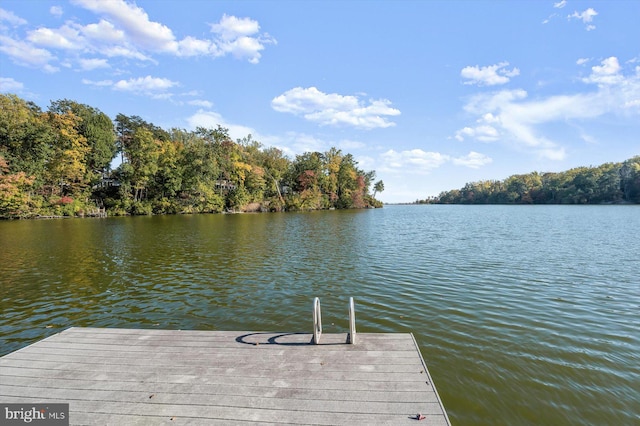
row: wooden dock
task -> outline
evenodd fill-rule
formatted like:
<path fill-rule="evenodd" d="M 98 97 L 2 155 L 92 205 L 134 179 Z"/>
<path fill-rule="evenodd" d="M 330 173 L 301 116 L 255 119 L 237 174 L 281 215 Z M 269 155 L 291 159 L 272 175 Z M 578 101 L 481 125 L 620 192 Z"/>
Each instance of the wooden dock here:
<path fill-rule="evenodd" d="M 346 334 L 323 334 L 320 345 L 310 344 L 313 335 L 305 333 L 284 333 L 77 328 L 73 327 L 0 358 L 0 403 L 70 403 L 70 424 L 128 425 L 133 424 L 241 424 L 246 423 L 328 425 L 339 424 L 362 425 L 385 424 L 450 425 L 449 421 L 412 334 L 378 334 L 358 333 L 356 345 L 346 345 Z M 415 418 L 418 413 L 426 417 L 420 421 Z"/>

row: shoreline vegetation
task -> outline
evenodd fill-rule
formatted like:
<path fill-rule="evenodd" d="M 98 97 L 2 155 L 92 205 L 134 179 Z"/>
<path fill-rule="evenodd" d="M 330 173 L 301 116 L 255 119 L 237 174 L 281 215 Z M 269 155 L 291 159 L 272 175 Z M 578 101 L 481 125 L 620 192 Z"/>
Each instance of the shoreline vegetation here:
<path fill-rule="evenodd" d="M 640 204 L 640 155 L 619 163 L 606 163 L 596 167 L 580 167 L 557 173 L 544 173 L 534 172 L 527 174 L 513 175 L 503 180 L 489 180 L 467 183 L 463 188 L 442 192 L 437 196 L 405 204 L 512 204 L 516 205 L 531 204 Z"/>
<path fill-rule="evenodd" d="M 332 147 L 328 152 L 307 152 L 290 159 L 278 148 L 264 147 L 250 135 L 233 142 L 227 128 L 198 128 L 194 131 L 174 128 L 166 130 L 147 122 L 138 116 L 117 115 L 114 121 L 98 109 L 66 99 L 52 102 L 47 111 L 13 94 L 0 94 L 0 219 L 208 213 L 223 213 L 366 208 L 379 208 L 384 205 L 374 196 L 385 189 L 382 180 L 375 182 L 375 171 L 361 171 L 352 155 Z M 114 170 L 110 169 L 115 159 L 118 165 Z"/>

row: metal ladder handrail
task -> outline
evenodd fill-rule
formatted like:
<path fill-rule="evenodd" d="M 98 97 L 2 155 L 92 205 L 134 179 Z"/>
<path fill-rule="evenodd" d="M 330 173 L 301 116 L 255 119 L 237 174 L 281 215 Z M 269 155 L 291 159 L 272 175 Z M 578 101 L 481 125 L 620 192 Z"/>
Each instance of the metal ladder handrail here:
<path fill-rule="evenodd" d="M 349 329 L 348 344 L 356 344 L 356 333 L 355 316 L 355 312 L 354 301 L 353 297 L 349 297 Z"/>
<path fill-rule="evenodd" d="M 320 299 L 315 296 L 313 304 L 313 343 L 317 345 L 319 343 L 322 332 L 322 325 L 321 314 Z"/>
<path fill-rule="evenodd" d="M 319 298 L 315 296 L 313 303 L 313 338 L 312 343 L 317 345 L 320 341 L 322 330 L 321 307 Z M 347 344 L 355 344 L 356 342 L 355 308 L 354 300 L 351 296 L 349 299 L 349 333 L 347 337 Z"/>

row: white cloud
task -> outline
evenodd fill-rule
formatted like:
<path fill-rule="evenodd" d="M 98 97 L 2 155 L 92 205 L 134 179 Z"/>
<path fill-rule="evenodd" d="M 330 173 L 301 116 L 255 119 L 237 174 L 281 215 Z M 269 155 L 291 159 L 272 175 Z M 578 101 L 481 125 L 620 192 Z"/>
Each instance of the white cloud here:
<path fill-rule="evenodd" d="M 591 59 L 589 58 L 579 58 L 576 62 L 577 65 L 584 65 L 588 63 Z"/>
<path fill-rule="evenodd" d="M 12 78 L 4 77 L 0 77 L 0 92 L 5 93 L 16 93 L 22 91 L 24 87 L 23 83 L 19 82 Z"/>
<path fill-rule="evenodd" d="M 264 50 L 266 44 L 275 44 L 278 42 L 267 33 L 259 34 L 260 27 L 257 21 L 247 18 L 239 18 L 224 14 L 219 23 L 211 25 L 211 30 L 217 37 L 215 48 L 212 52 L 215 56 L 219 56 L 229 53 L 238 59 L 246 58 L 252 63 L 258 63 L 261 57 L 260 51 Z"/>
<path fill-rule="evenodd" d="M 474 139 L 486 142 L 490 141 L 493 133 L 489 126 L 496 130 L 499 136 L 495 139 L 516 149 L 533 153 L 541 157 L 557 160 L 563 159 L 566 152 L 560 141 L 551 139 L 544 134 L 544 124 L 574 120 L 586 120 L 612 113 L 640 113 L 634 106 L 640 98 L 640 67 L 636 67 L 635 74 L 625 75 L 616 57 L 611 57 L 602 61 L 600 65 L 592 67 L 592 75 L 583 79 L 584 83 L 597 85 L 597 90 L 578 94 L 553 96 L 531 100 L 527 100 L 527 93 L 523 90 L 506 90 L 474 96 L 465 106 L 465 111 L 478 116 L 477 126 L 467 126 L 457 131 L 454 136 L 458 140 Z"/>
<path fill-rule="evenodd" d="M 354 96 L 345 96 L 337 94 L 326 94 L 313 87 L 304 89 L 300 87 L 296 87 L 273 99 L 272 106 L 276 111 L 297 114 L 304 114 L 325 109 L 344 110 L 357 108 L 359 103 L 358 99 Z"/>
<path fill-rule="evenodd" d="M 566 0 L 562 0 L 553 4 L 553 7 L 557 9 L 561 9 L 565 7 L 567 3 L 567 1 Z M 542 21 L 542 24 L 546 24 L 548 23 L 553 19 L 559 16 L 558 13 L 552 13 L 549 17 Z"/>
<path fill-rule="evenodd" d="M 92 58 L 94 59 L 79 59 L 79 63 L 82 70 L 88 71 L 101 68 L 108 68 L 109 65 L 106 59 Z"/>
<path fill-rule="evenodd" d="M 239 59 L 246 59 L 252 63 L 258 63 L 266 44 L 275 44 L 276 40 L 266 33 L 260 33 L 260 27 L 258 22 L 249 18 L 240 18 L 224 14 L 218 23 L 211 25 L 211 32 L 215 34 L 214 40 L 202 39 L 191 36 L 178 40 L 172 30 L 164 24 L 152 21 L 147 13 L 140 7 L 122 0 L 103 1 L 99 0 L 73 0 L 73 3 L 107 17 L 101 21 L 100 28 L 85 26 L 87 34 L 92 33 L 94 39 L 104 42 L 108 40 L 113 43 L 117 42 L 126 51 L 147 51 L 164 53 L 183 57 L 198 56 L 220 57 L 229 54 Z"/>
<path fill-rule="evenodd" d="M 42 69 L 47 72 L 53 72 L 59 69 L 50 64 L 59 60 L 60 65 L 68 67 L 77 60 L 78 52 L 96 57 L 105 56 L 109 58 L 118 57 L 156 63 L 152 55 L 158 53 L 182 57 L 206 56 L 214 58 L 230 55 L 239 59 L 245 59 L 251 63 L 258 63 L 267 44 L 275 44 L 276 40 L 267 34 L 261 32 L 258 22 L 249 18 L 239 18 L 224 14 L 219 23 L 211 25 L 213 37 L 209 39 L 187 36 L 178 41 L 171 28 L 159 22 L 153 21 L 145 11 L 134 3 L 123 0 L 70 0 L 74 4 L 101 16 L 99 22 L 82 25 L 76 18 L 70 19 L 58 28 L 39 27 L 28 32 L 24 40 L 13 39 L 5 36 L 0 42 L 0 50 L 10 56 L 16 64 Z M 15 25 L 23 25 L 28 22 L 5 9 L 0 9 L 0 21 Z M 71 56 L 58 58 L 42 48 L 53 49 L 64 52 L 73 51 Z M 59 6 L 51 6 L 49 12 L 56 16 L 61 16 L 63 12 Z"/>
<path fill-rule="evenodd" d="M 492 113 L 486 113 L 477 121 L 480 123 L 482 122 L 490 124 L 491 123 L 498 123 L 499 121 L 499 117 L 494 116 Z"/>
<path fill-rule="evenodd" d="M 51 29 L 42 27 L 28 33 L 27 39 L 34 44 L 45 47 L 57 49 L 78 50 L 83 48 L 85 44 L 78 31 L 70 26 L 66 25 L 58 29 Z"/>
<path fill-rule="evenodd" d="M 460 166 L 476 169 L 491 163 L 493 160 L 489 157 L 483 154 L 477 152 L 471 151 L 466 156 L 456 157 L 436 152 L 425 151 L 421 149 L 416 149 L 401 151 L 399 152 L 392 149 L 380 154 L 376 170 L 385 173 L 396 174 L 400 173 L 404 174 L 408 173 L 420 175 L 428 174 L 433 170 L 443 166 L 448 163 Z"/>
<path fill-rule="evenodd" d="M 117 28 L 111 23 L 101 19 L 99 23 L 89 24 L 85 26 L 70 22 L 56 29 L 42 27 L 29 32 L 27 38 L 32 44 L 54 49 L 90 52 L 96 55 L 104 55 L 108 57 L 121 57 L 146 61 L 154 61 L 150 57 L 140 52 L 134 45 L 127 41 L 125 32 Z"/>
<path fill-rule="evenodd" d="M 148 61 L 155 62 L 152 58 L 148 56 L 141 53 L 135 49 L 130 48 L 122 46 L 111 46 L 113 47 L 108 47 L 102 50 L 103 54 L 108 57 L 122 57 L 126 58 L 137 59 L 141 61 Z"/>
<path fill-rule="evenodd" d="M 465 166 L 471 168 L 476 169 L 488 164 L 490 164 L 493 160 L 489 157 L 483 154 L 472 151 L 468 155 L 461 157 L 453 158 L 451 162 L 455 165 Z"/>
<path fill-rule="evenodd" d="M 112 0 L 108 1 L 96 0 L 72 0 L 73 3 L 93 12 L 104 14 L 110 18 L 115 25 L 121 28 L 130 38 L 135 44 L 144 48 L 156 51 L 174 51 L 176 48 L 175 38 L 171 29 L 164 25 L 150 20 L 148 14 L 141 8 L 121 0 Z"/>
<path fill-rule="evenodd" d="M 469 137 L 477 139 L 484 142 L 488 142 L 495 141 L 499 139 L 499 132 L 494 126 L 486 125 L 482 125 L 474 127 L 465 127 L 462 129 L 457 131 L 455 137 L 458 141 L 463 141 L 465 137 Z"/>
<path fill-rule="evenodd" d="M 194 129 L 198 127 L 209 128 L 215 128 L 220 125 L 224 122 L 220 114 L 212 111 L 199 110 L 199 111 L 187 119 L 188 124 L 191 129 Z"/>
<path fill-rule="evenodd" d="M 409 172 L 417 174 L 426 174 L 431 170 L 439 167 L 452 159 L 448 156 L 437 152 L 429 152 L 418 149 L 407 150 L 398 152 L 392 149 L 381 154 L 380 157 L 382 164 L 381 171 L 386 172 Z"/>
<path fill-rule="evenodd" d="M 127 80 L 121 80 L 113 84 L 113 89 L 116 90 L 135 93 L 137 94 L 158 95 L 162 94 L 171 88 L 178 85 L 178 83 L 165 78 L 147 76 L 145 77 L 134 78 Z"/>
<path fill-rule="evenodd" d="M 485 117 L 490 117 L 496 134 L 487 131 L 482 125 L 475 127 L 466 127 L 456 132 L 455 138 L 461 141 L 467 138 L 488 142 L 499 140 L 504 143 L 510 144 L 516 149 L 532 151 L 545 158 L 560 159 L 564 158 L 564 149 L 560 147 L 554 142 L 537 134 L 535 125 L 572 116 L 588 116 L 587 111 L 579 110 L 587 105 L 581 105 L 578 99 L 565 96 L 552 97 L 542 101 L 525 102 L 526 92 L 519 90 L 517 91 L 503 91 L 474 97 L 465 107 L 466 111 L 478 114 L 482 117 L 477 121 L 481 123 L 485 122 Z"/>
<path fill-rule="evenodd" d="M 635 99 L 633 100 L 626 101 L 623 105 L 623 108 L 627 109 L 628 108 L 638 108 L 640 112 L 640 99 Z"/>
<path fill-rule="evenodd" d="M 247 18 L 238 18 L 234 16 L 229 16 L 224 14 L 219 23 L 211 25 L 211 31 L 219 35 L 224 40 L 233 40 L 245 36 L 249 36 L 258 33 L 260 28 L 258 22 Z"/>
<path fill-rule="evenodd" d="M 258 63 L 261 56 L 260 51 L 264 49 L 264 46 L 258 39 L 249 37 L 241 37 L 233 42 L 224 44 L 220 46 L 223 51 L 232 53 L 230 54 L 239 59 L 248 58 L 249 62 L 254 64 Z"/>
<path fill-rule="evenodd" d="M 589 8 L 579 14 L 576 10 L 573 14 L 567 16 L 571 19 L 573 18 L 581 20 L 582 20 L 584 24 L 592 22 L 594 17 L 598 15 L 598 14 L 593 8 Z"/>
<path fill-rule="evenodd" d="M 482 94 L 472 97 L 468 103 L 464 107 L 465 111 L 475 114 L 479 114 L 483 117 L 493 117 L 494 121 L 500 118 L 493 113 L 503 105 L 518 100 L 523 99 L 527 97 L 527 92 L 521 89 L 516 89 L 514 90 L 504 90 L 487 94 Z"/>
<path fill-rule="evenodd" d="M 12 25 L 17 26 L 23 25 L 27 24 L 27 21 L 22 18 L 19 17 L 12 12 L 0 8 L 0 22 L 4 21 Z"/>
<path fill-rule="evenodd" d="M 109 87 L 113 85 L 113 81 L 111 80 L 107 80 L 95 81 L 87 79 L 82 79 L 82 83 L 86 85 L 91 85 L 99 87 Z"/>
<path fill-rule="evenodd" d="M 510 81 L 510 78 L 520 74 L 519 68 L 514 68 L 510 70 L 505 68 L 510 64 L 505 61 L 497 64 L 483 67 L 475 66 L 467 66 L 461 70 L 461 76 L 468 80 L 463 83 L 469 85 L 489 86 L 505 84 Z"/>
<path fill-rule="evenodd" d="M 624 80 L 624 77 L 621 73 L 621 67 L 616 57 L 609 57 L 601 62 L 601 66 L 593 66 L 591 75 L 582 80 L 587 83 L 594 83 L 604 85 L 617 84 Z"/>
<path fill-rule="evenodd" d="M 595 25 L 591 24 L 593 22 L 593 18 L 599 14 L 592 8 L 589 8 L 580 13 L 575 10 L 573 14 L 566 16 L 570 20 L 574 19 L 581 20 L 585 25 L 585 29 L 588 31 L 594 30 L 596 28 Z"/>
<path fill-rule="evenodd" d="M 133 78 L 126 80 L 120 80 L 115 82 L 111 80 L 107 80 L 95 81 L 87 79 L 82 80 L 83 84 L 99 87 L 109 87 L 113 90 L 132 93 L 138 95 L 142 95 L 151 97 L 155 99 L 168 99 L 174 95 L 168 90 L 180 84 L 165 78 L 147 76 L 145 77 Z"/>
<path fill-rule="evenodd" d="M 197 106 L 209 109 L 213 106 L 213 103 L 209 101 L 205 100 L 192 100 L 187 102 L 188 105 Z"/>
<path fill-rule="evenodd" d="M 598 140 L 594 137 L 593 136 L 586 133 L 581 129 L 580 132 L 580 138 L 586 142 L 587 144 L 591 144 L 594 145 L 598 143 Z"/>
<path fill-rule="evenodd" d="M 219 125 L 229 130 L 229 135 L 233 140 L 243 138 L 250 134 L 257 140 L 263 142 L 256 130 L 250 127 L 242 125 L 231 123 L 227 121 L 217 112 L 204 110 L 200 110 L 186 120 L 190 129 L 194 129 L 198 127 L 209 128 L 215 128 Z"/>
<path fill-rule="evenodd" d="M 206 55 L 210 53 L 215 47 L 210 40 L 202 40 L 189 36 L 178 42 L 177 56 L 183 56 L 188 57 L 193 56 Z"/>
<path fill-rule="evenodd" d="M 369 100 L 368 104 L 362 101 L 358 97 L 333 93 L 328 95 L 314 87 L 305 88 L 297 87 L 274 98 L 271 103 L 273 109 L 280 112 L 285 112 L 301 116 L 310 121 L 316 122 L 322 125 L 348 125 L 364 129 L 383 128 L 394 126 L 394 122 L 389 121 L 387 117 L 400 115 L 400 110 L 391 107 L 391 102 L 385 99 L 375 100 Z"/>
<path fill-rule="evenodd" d="M 63 15 L 63 11 L 62 7 L 58 6 L 52 6 L 49 11 L 53 16 L 60 17 Z"/>
<path fill-rule="evenodd" d="M 83 35 L 89 39 L 107 44 L 116 43 L 124 43 L 126 39 L 124 31 L 115 27 L 111 22 L 102 19 L 97 23 L 89 24 L 85 26 L 78 26 Z"/>
<path fill-rule="evenodd" d="M 0 35 L 0 51 L 8 55 L 16 64 L 33 68 L 39 68 L 48 73 L 56 72 L 60 69 L 48 63 L 56 59 L 48 50 L 37 48 L 23 41 L 13 39 L 4 35 Z"/>

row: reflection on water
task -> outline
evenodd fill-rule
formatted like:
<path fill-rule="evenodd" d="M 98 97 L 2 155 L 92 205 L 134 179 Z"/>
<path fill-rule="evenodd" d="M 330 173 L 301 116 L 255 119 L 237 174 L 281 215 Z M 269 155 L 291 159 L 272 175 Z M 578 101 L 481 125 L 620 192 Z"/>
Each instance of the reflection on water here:
<path fill-rule="evenodd" d="M 0 354 L 7 353 L 70 326 L 277 331 L 311 331 L 311 298 L 321 296 L 326 332 L 347 332 L 347 297 L 355 297 L 359 332 L 414 332 L 453 423 L 460 424 L 632 424 L 640 419 L 640 280 L 637 273 L 640 243 L 628 230 L 640 228 L 640 207 L 632 206 L 390 206 L 380 210 L 248 215 L 213 215 L 0 222 L 1 280 Z"/>

